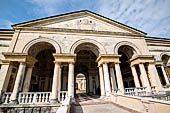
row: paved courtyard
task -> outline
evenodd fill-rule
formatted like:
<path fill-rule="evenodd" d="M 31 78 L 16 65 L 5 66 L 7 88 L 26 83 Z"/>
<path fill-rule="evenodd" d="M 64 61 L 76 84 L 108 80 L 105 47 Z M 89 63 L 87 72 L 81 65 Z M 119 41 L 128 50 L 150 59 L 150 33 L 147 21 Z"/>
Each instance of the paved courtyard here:
<path fill-rule="evenodd" d="M 88 96 L 84 94 L 81 94 L 77 95 L 76 101 L 74 105 L 71 108 L 71 113 L 133 113 L 128 110 L 122 108 L 113 104 L 112 105 L 108 99 L 107 99 L 96 97 Z"/>
<path fill-rule="evenodd" d="M 75 106 L 74 109 L 74 113 L 130 113 L 130 112 L 123 109 L 112 104 L 97 104 L 95 105 L 78 106 Z"/>

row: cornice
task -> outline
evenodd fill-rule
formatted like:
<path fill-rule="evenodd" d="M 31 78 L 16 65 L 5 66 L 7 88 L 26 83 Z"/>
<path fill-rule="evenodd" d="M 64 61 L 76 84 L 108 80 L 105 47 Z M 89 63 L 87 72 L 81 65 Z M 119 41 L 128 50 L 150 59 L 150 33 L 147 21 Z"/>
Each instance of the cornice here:
<path fill-rule="evenodd" d="M 146 36 L 145 35 L 132 33 L 115 32 L 106 31 L 102 31 L 88 30 L 72 29 L 59 28 L 55 28 L 39 27 L 14 27 L 15 30 L 23 30 L 20 32 L 25 31 L 38 31 L 51 32 L 55 32 L 53 33 L 59 32 L 64 33 L 62 32 L 69 33 L 75 33 L 90 34 L 96 34 L 105 35 L 109 35 L 124 36 L 138 37 L 142 38 Z"/>

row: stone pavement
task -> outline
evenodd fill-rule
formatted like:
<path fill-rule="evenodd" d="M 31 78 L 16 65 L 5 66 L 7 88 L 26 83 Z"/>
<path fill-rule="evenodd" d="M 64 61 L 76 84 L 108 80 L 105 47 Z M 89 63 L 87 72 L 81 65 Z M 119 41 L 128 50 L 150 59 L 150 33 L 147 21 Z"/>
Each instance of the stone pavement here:
<path fill-rule="evenodd" d="M 104 98 L 100 98 L 97 96 L 94 97 L 85 95 L 86 94 L 80 94 L 76 99 L 76 100 L 75 104 L 72 105 L 70 113 L 133 113 L 131 112 L 136 113 L 136 112 L 130 110 L 122 107 L 115 104 L 112 104 L 109 99 Z"/>

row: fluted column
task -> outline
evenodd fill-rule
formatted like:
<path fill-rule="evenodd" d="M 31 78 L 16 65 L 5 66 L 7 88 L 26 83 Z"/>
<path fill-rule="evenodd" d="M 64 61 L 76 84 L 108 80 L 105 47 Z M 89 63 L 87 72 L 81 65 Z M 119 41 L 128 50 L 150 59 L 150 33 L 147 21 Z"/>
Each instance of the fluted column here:
<path fill-rule="evenodd" d="M 111 92 L 111 86 L 109 76 L 109 72 L 107 63 L 103 63 L 104 79 L 105 81 L 105 86 L 106 96 L 110 96 Z"/>
<path fill-rule="evenodd" d="M 117 79 L 118 89 L 122 92 L 120 93 L 124 94 L 124 88 L 123 81 L 122 77 L 119 63 L 116 63 L 115 66 L 115 70 Z"/>
<path fill-rule="evenodd" d="M 110 67 L 110 72 L 111 78 L 112 90 L 117 90 L 116 82 L 115 73 L 113 67 Z"/>
<path fill-rule="evenodd" d="M 163 65 L 161 65 L 161 67 L 165 80 L 167 85 L 170 85 L 170 81 L 169 80 L 165 69 Z"/>
<path fill-rule="evenodd" d="M 162 91 L 162 85 L 160 81 L 160 79 L 158 75 L 158 72 L 157 71 L 154 63 L 149 63 L 148 68 L 151 76 L 152 82 L 153 80 L 153 85 L 157 87 L 156 88 L 157 92 Z"/>
<path fill-rule="evenodd" d="M 140 63 L 139 66 L 141 74 L 141 75 L 143 82 L 144 87 L 147 87 L 147 91 L 150 92 L 151 92 L 151 88 L 150 85 L 146 72 L 144 65 L 145 64 Z"/>
<path fill-rule="evenodd" d="M 68 78 L 68 96 L 72 97 L 73 99 L 74 95 L 74 63 L 69 63 L 69 67 Z"/>
<path fill-rule="evenodd" d="M 18 72 L 17 75 L 15 82 L 14 88 L 12 93 L 11 97 L 10 101 L 11 99 L 11 103 L 15 103 L 15 105 L 18 101 L 17 100 L 17 94 L 18 94 L 21 83 L 21 80 L 24 75 L 25 71 L 26 65 L 25 63 L 21 62 L 19 66 Z"/>
<path fill-rule="evenodd" d="M 136 87 L 140 87 L 139 79 L 137 74 L 135 66 L 131 66 L 132 74 L 134 78 L 135 85 Z"/>
<path fill-rule="evenodd" d="M 58 98 L 58 86 L 59 76 L 59 72 L 60 64 L 57 62 L 55 62 L 54 72 L 53 77 L 52 91 L 51 96 L 51 103 L 54 103 L 58 101 L 57 96 Z"/>
<path fill-rule="evenodd" d="M 105 88 L 104 81 L 103 70 L 102 66 L 99 66 L 99 70 L 100 82 L 101 95 L 102 97 L 105 96 Z"/>
<path fill-rule="evenodd" d="M 31 78 L 32 74 L 33 66 L 29 67 L 28 67 L 26 72 L 24 84 L 22 85 L 24 85 L 23 88 L 23 92 L 28 92 L 30 87 Z"/>

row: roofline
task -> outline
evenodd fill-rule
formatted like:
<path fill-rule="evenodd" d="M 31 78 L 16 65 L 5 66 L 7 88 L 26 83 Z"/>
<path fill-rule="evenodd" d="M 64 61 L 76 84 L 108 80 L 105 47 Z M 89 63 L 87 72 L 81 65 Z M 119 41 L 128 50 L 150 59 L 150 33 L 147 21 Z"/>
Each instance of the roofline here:
<path fill-rule="evenodd" d="M 170 40 L 170 38 L 166 38 L 158 37 L 146 36 L 146 38 L 155 39 L 163 39 Z"/>
<path fill-rule="evenodd" d="M 0 29 L 0 31 L 15 31 L 12 29 Z"/>
<path fill-rule="evenodd" d="M 136 31 L 139 32 L 143 33 L 143 34 L 147 35 L 148 34 L 144 32 L 129 26 L 116 21 L 106 17 L 98 14 L 90 11 L 88 10 L 81 10 L 79 11 L 78 11 L 67 13 L 56 15 L 43 18 L 33 20 L 29 21 L 16 24 L 12 25 L 12 27 L 14 27 L 18 25 L 25 24 L 31 22 L 40 21 L 38 20 L 48 19 L 59 16 L 63 16 L 76 13 L 85 12 L 91 13 L 98 16 L 109 20 L 116 23 L 131 29 Z"/>

